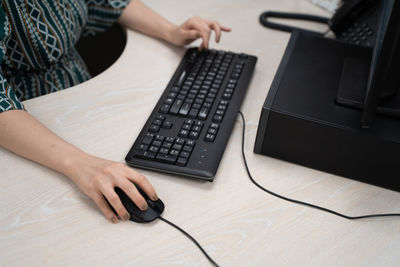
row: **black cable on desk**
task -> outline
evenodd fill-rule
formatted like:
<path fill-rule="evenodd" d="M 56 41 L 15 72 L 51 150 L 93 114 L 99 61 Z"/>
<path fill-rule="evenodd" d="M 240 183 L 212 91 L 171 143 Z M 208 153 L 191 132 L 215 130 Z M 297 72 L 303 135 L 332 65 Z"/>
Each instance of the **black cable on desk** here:
<path fill-rule="evenodd" d="M 330 213 L 343 218 L 351 220 L 355 220 L 376 217 L 383 217 L 400 216 L 400 214 L 398 213 L 378 214 L 374 214 L 358 216 L 350 216 L 319 206 L 305 202 L 293 199 L 280 195 L 269 190 L 263 187 L 255 181 L 250 172 L 249 168 L 247 164 L 244 147 L 245 141 L 245 121 L 244 116 L 240 110 L 239 113 L 242 119 L 243 124 L 242 141 L 242 154 L 246 170 L 249 177 L 252 183 L 259 188 L 265 192 L 281 199 L 294 203 L 306 206 L 326 212 Z"/>
<path fill-rule="evenodd" d="M 193 242 L 202 252 L 213 265 L 217 267 L 219 266 L 207 253 L 197 241 L 189 234 L 181 228 L 175 224 L 167 220 L 160 216 L 159 215 L 159 219 L 165 222 L 175 228 L 181 232 Z"/>

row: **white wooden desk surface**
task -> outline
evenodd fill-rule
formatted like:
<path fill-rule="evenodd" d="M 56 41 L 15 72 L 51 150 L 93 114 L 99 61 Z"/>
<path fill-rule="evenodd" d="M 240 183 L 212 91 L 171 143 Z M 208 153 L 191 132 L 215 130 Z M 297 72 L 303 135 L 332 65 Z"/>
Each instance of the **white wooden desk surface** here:
<path fill-rule="evenodd" d="M 241 122 L 238 118 L 214 182 L 200 182 L 149 171 L 141 171 L 151 182 L 166 205 L 164 217 L 178 224 L 194 236 L 218 263 L 224 266 L 375 266 L 400 265 L 400 219 L 391 218 L 350 221 L 312 209 L 292 204 L 263 193 L 248 180 L 241 157 Z M 127 222 L 114 225 L 108 222 L 90 199 L 86 197 L 64 176 L 0 149 L 1 194 L 0 215 L 0 266 L 80 265 L 171 266 L 209 266 L 208 262 L 197 248 L 183 235 L 161 221 L 145 224 Z M 261 108 L 289 38 L 289 34 L 265 29 L 258 24 L 258 15 L 268 9 L 328 14 L 304 0 L 229 0 L 221 1 L 147 0 L 148 5 L 178 24 L 194 14 L 217 19 L 223 24 L 233 28 L 232 33 L 223 35 L 221 43 L 216 48 L 254 54 L 259 58 L 252 82 L 242 107 L 243 112 L 247 120 L 246 149 L 250 168 L 254 176 L 263 186 L 287 196 L 321 205 L 351 215 L 400 211 L 400 194 L 264 156 L 256 155 L 252 152 Z M 67 141 L 94 155 L 122 162 L 182 57 L 184 50 L 134 32 L 128 32 L 127 47 L 119 60 L 100 76 L 73 88 L 25 102 L 29 112 Z M 325 27 L 311 26 L 321 30 Z"/>

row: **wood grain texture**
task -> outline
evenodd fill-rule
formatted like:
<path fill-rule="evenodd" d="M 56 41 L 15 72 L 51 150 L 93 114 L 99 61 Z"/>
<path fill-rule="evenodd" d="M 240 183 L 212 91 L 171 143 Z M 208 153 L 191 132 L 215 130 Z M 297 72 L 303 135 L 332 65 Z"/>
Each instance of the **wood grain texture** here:
<path fill-rule="evenodd" d="M 164 217 L 179 225 L 193 235 L 217 262 L 223 266 L 395 266 L 400 264 L 400 220 L 392 218 L 349 221 L 315 210 L 292 204 L 265 194 L 250 183 L 245 171 L 241 156 L 241 122 L 238 118 L 214 183 L 201 182 L 150 171 L 141 171 L 153 184 L 166 205 Z M 0 149 L 1 193 L 0 216 L 0 266 L 53 266 L 57 265 L 92 266 L 210 266 L 207 261 L 196 247 L 179 232 L 160 221 L 143 225 L 129 222 L 113 225 L 106 220 L 91 200 L 83 195 L 66 177 Z M 290 36 L 285 33 L 268 30 L 258 24 L 258 15 L 268 9 L 327 14 L 307 1 L 283 0 L 222 0 L 218 1 L 146 0 L 147 4 L 174 22 L 179 23 L 194 15 L 218 19 L 220 23 L 234 28 L 232 33 L 223 35 L 220 45 L 211 45 L 216 48 L 254 54 L 259 58 L 253 79 L 242 107 L 247 122 L 245 147 L 250 169 L 259 183 L 275 192 L 323 206 L 351 215 L 400 211 L 400 194 L 387 190 L 252 153 L 261 108 Z M 24 102 L 29 112 L 51 129 L 69 142 L 94 155 L 122 162 L 182 57 L 184 50 L 129 30 L 127 46 L 120 59 L 101 75 L 78 86 Z M 321 25 L 312 25 L 315 29 L 324 30 Z"/>

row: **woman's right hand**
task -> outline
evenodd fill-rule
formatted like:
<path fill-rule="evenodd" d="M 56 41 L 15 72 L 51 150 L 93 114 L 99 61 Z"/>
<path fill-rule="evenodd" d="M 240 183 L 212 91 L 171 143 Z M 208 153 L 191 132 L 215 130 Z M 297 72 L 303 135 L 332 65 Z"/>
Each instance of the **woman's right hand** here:
<path fill-rule="evenodd" d="M 146 201 L 136 188 L 133 183 L 142 188 L 145 193 L 153 200 L 157 200 L 158 198 L 153 187 L 145 177 L 133 169 L 122 163 L 106 160 L 85 154 L 71 161 L 66 175 L 71 178 L 80 189 L 93 200 L 103 213 L 107 219 L 114 223 L 118 222 L 118 219 L 110 207 L 107 202 L 108 201 L 123 221 L 129 220 L 130 216 L 118 196 L 114 190 L 115 186 L 121 188 L 142 211 L 148 208 Z"/>

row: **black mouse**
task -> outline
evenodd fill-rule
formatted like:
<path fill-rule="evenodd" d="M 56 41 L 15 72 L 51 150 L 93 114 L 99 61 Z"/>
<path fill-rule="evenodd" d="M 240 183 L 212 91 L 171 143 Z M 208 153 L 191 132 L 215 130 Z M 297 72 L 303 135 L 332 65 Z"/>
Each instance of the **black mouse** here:
<path fill-rule="evenodd" d="M 140 210 L 137 206 L 128 196 L 123 190 L 117 187 L 116 186 L 115 191 L 119 197 L 122 203 L 130 215 L 130 220 L 135 222 L 142 223 L 150 222 L 156 219 L 161 215 L 164 210 L 165 206 L 163 202 L 159 199 L 156 201 L 151 200 L 143 190 L 138 186 L 134 184 L 140 193 L 144 198 L 148 204 L 148 208 L 144 211 Z M 114 212 L 116 211 L 110 205 Z"/>

